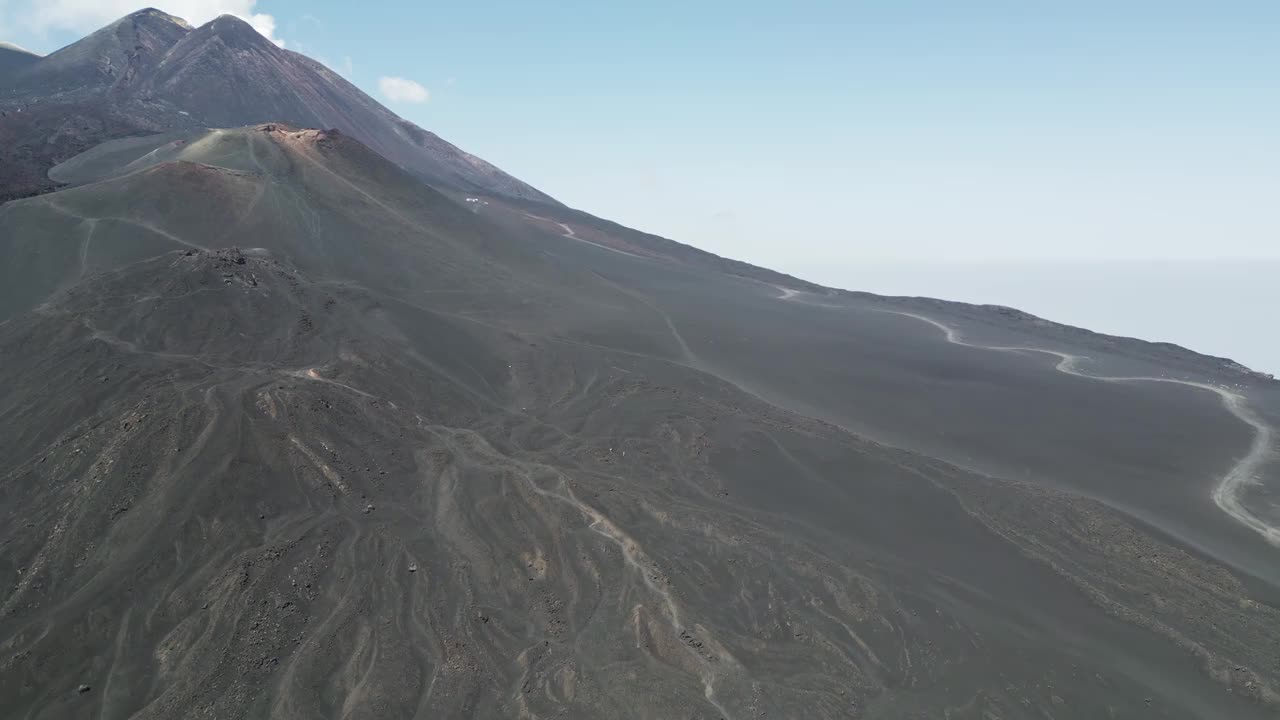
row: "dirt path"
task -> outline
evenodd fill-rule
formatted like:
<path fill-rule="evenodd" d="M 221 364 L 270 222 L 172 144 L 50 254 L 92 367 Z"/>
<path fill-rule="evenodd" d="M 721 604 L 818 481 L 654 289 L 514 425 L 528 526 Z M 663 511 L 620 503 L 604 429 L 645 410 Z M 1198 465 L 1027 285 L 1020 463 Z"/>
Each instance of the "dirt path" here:
<path fill-rule="evenodd" d="M 81 215 L 46 198 L 40 198 L 46 205 L 55 211 L 82 221 L 92 221 L 96 223 L 103 220 L 112 220 L 133 225 L 149 231 L 184 246 L 201 250 L 209 250 L 206 247 L 193 243 L 155 225 L 143 220 L 132 218 L 113 216 L 107 216 L 94 218 Z"/>
<path fill-rule="evenodd" d="M 647 259 L 642 256 L 615 248 L 599 243 L 577 236 L 574 230 L 567 224 L 551 220 L 540 216 L 524 213 L 525 217 L 544 222 L 551 222 L 558 226 L 563 230 L 562 237 L 568 238 L 583 243 L 630 257 L 640 259 Z"/>
<path fill-rule="evenodd" d="M 999 352 L 1036 353 L 1049 355 L 1059 359 L 1055 369 L 1066 374 L 1101 382 L 1118 383 L 1148 382 L 1173 384 L 1213 393 L 1219 398 L 1225 410 L 1253 430 L 1253 439 L 1248 453 L 1234 464 L 1220 479 L 1213 489 L 1212 498 L 1218 507 L 1239 522 L 1259 534 L 1272 545 L 1280 547 L 1280 528 L 1268 523 L 1247 508 L 1240 499 L 1242 489 L 1248 484 L 1260 482 L 1259 472 L 1272 451 L 1274 431 L 1253 412 L 1244 396 L 1216 385 L 1172 378 L 1141 376 L 1106 376 L 1090 374 L 1080 369 L 1079 364 L 1085 357 L 1039 347 L 981 345 L 964 340 L 957 330 L 927 316 L 903 311 L 879 310 L 884 312 L 912 318 L 929 324 L 941 331 L 948 342 L 965 347 Z"/>

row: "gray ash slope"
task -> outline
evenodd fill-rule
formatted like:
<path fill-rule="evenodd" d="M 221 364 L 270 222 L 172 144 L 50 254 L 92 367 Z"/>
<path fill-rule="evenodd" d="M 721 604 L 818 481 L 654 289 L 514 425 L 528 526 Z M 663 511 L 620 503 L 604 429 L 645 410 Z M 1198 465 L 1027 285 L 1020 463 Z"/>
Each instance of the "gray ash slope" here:
<path fill-rule="evenodd" d="M 31 718 L 575 717 L 579 718 L 1274 717 L 1280 705 L 1275 547 L 1214 505 L 1210 492 L 1249 449 L 1253 436 L 1209 391 L 1168 383 L 1107 383 L 1057 371 L 1053 356 L 950 344 L 910 301 L 808 295 L 697 266 L 621 253 L 583 221 L 550 224 L 500 206 L 456 203 L 342 134 L 269 125 L 109 148 L 63 168 L 86 185 L 0 206 L 0 509 L 0 715 Z M 1237 385 L 1259 415 L 1274 422 L 1271 385 L 1214 366 L 1165 369 L 1121 346 L 1088 360 L 1090 372 L 1135 375 L 1181 374 L 1206 383 Z M 937 308 L 926 316 L 987 347 L 1030 343 L 1070 352 L 1069 339 Z"/>
<path fill-rule="evenodd" d="M 895 307 L 911 306 L 920 311 L 935 311 L 970 322 L 1009 328 L 1022 328 L 1040 339 L 1051 338 L 1063 341 L 1074 347 L 1128 356 L 1137 356 L 1162 366 L 1173 366 L 1191 373 L 1232 378 L 1242 376 L 1251 381 L 1271 378 L 1227 358 L 1212 356 L 1170 343 L 1107 335 L 1041 318 L 1017 309 L 995 305 L 979 305 L 926 297 L 887 297 L 865 292 L 828 287 L 783 273 L 712 253 L 671 239 L 630 228 L 576 209 L 494 196 L 487 199 L 488 209 L 509 216 L 561 227 L 571 226 L 577 238 L 626 252 L 765 283 L 803 295 L 811 303 L 851 303 L 893 300 Z"/>
<path fill-rule="evenodd" d="M 26 67 L 36 62 L 40 56 L 25 49 L 10 43 L 0 42 L 0 78 Z"/>
<path fill-rule="evenodd" d="M 548 196 L 393 113 L 327 67 L 303 55 L 277 47 L 241 20 L 225 15 L 194 29 L 181 19 L 154 9 L 137 11 L 71 45 L 31 62 L 0 47 L 0 199 L 24 196 L 52 188 L 45 172 L 52 166 L 105 140 L 147 133 L 255 123 L 270 120 L 304 126 L 340 129 L 434 185 L 552 203 Z"/>

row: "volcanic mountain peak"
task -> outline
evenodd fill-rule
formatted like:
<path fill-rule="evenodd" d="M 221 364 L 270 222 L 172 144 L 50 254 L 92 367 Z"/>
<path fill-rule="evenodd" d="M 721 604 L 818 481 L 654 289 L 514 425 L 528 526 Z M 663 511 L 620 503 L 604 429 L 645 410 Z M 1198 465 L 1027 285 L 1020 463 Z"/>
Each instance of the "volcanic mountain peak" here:
<path fill-rule="evenodd" d="M 133 81 L 148 72 L 191 28 L 186 22 L 157 10 L 149 9 L 130 14 L 80 40 L 30 64 L 14 75 L 13 94 L 31 96 L 47 96 L 59 93 L 69 93 L 79 96 Z"/>
<path fill-rule="evenodd" d="M 219 37 L 230 45 L 239 45 L 248 46 L 261 44 L 275 46 L 267 38 L 262 35 L 247 22 L 238 16 L 227 14 L 223 14 L 196 29 L 192 34 L 196 35 L 206 33 Z"/>
<path fill-rule="evenodd" d="M 140 10 L 133 14 L 136 16 L 144 16 L 153 19 L 166 21 L 188 29 L 192 27 L 186 20 L 180 17 L 169 14 L 153 7 Z"/>
<path fill-rule="evenodd" d="M 182 20 L 154 8 L 135 12 L 44 58 L 0 52 L 0 138 L 0 200 L 50 189 L 51 183 L 45 176 L 51 167 L 106 140 L 198 127 L 233 127 L 276 120 L 301 127 L 338 128 L 415 175 L 439 187 L 558 205 L 554 199 L 402 118 L 323 65 L 300 54 L 276 46 L 241 18 L 225 14 L 195 29 Z"/>
<path fill-rule="evenodd" d="M 113 52 L 145 49 L 162 52 L 191 30 L 191 26 L 184 20 L 154 9 L 149 9 L 130 14 L 102 28 L 83 39 L 49 55 L 50 60 L 63 55 L 71 57 L 83 57 L 104 51 Z"/>
<path fill-rule="evenodd" d="M 129 14 L 114 23 L 119 24 L 128 21 L 139 23 L 153 22 L 159 24 L 172 24 L 190 30 L 191 26 L 185 19 L 172 15 L 153 7 L 147 7 Z"/>

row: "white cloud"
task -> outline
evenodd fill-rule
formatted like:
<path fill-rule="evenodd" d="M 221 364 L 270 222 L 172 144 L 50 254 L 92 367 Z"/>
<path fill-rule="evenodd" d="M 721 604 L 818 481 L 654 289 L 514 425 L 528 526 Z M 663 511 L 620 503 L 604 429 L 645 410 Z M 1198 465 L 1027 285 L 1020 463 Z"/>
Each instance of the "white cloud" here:
<path fill-rule="evenodd" d="M 6 3 L 19 20 L 34 32 L 43 33 L 52 30 L 68 30 L 76 32 L 88 32 L 99 28 L 139 9 L 142 0 L 17 0 Z M 256 0 L 165 0 L 161 9 L 169 14 L 182 18 L 193 26 L 199 26 L 223 14 L 233 15 L 246 21 L 258 32 L 283 48 L 286 42 L 275 36 L 277 20 L 270 14 L 255 12 Z"/>
<path fill-rule="evenodd" d="M 353 67 L 352 58 L 349 56 L 344 56 L 343 61 L 343 76 L 350 79 L 353 73 Z"/>
<path fill-rule="evenodd" d="M 378 84 L 381 92 L 389 101 L 398 102 L 423 103 L 429 99 L 429 92 L 425 87 L 414 81 L 398 77 L 385 77 L 379 77 Z"/>
<path fill-rule="evenodd" d="M 278 45 L 279 47 L 284 48 L 286 44 L 284 40 L 275 36 L 276 21 L 272 15 L 259 13 L 252 14 L 246 17 L 237 13 L 218 13 L 221 14 L 232 14 L 245 20 L 258 32 L 262 35 Z M 246 3 L 251 7 L 254 3 L 250 0 Z"/>

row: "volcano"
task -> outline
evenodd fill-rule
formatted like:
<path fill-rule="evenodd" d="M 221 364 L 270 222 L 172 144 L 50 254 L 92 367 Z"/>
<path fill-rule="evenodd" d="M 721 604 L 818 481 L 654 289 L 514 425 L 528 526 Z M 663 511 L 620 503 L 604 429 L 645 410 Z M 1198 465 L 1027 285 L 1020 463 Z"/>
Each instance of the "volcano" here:
<path fill-rule="evenodd" d="M 428 182 L 456 189 L 554 203 L 548 196 L 391 112 L 327 67 L 301 54 L 278 47 L 242 20 L 227 14 L 195 29 L 178 17 L 147 8 L 127 16 L 77 42 L 42 58 L 0 48 L 0 199 L 30 194 L 54 187 L 45 175 L 50 167 L 104 141 L 143 134 L 280 121 L 300 126 L 340 129 Z"/>
<path fill-rule="evenodd" d="M 371 126 L 243 115 L 328 105 L 314 81 L 332 74 L 222 18 L 199 29 L 147 10 L 7 76 L 15 89 L 66 107 L 110 107 L 112 121 L 182 109 L 210 127 L 125 124 L 69 143 L 101 141 L 73 155 L 42 155 L 52 190 L 0 205 L 0 574 L 0 707 L 5 717 L 44 718 L 1065 718 L 1273 718 L 1280 709 L 1280 518 L 1275 508 L 1280 384 L 1235 363 L 1166 344 L 1100 335 L 1003 308 L 834 290 L 620 226 L 564 206 L 500 174 L 473 173 L 425 150 L 433 144 L 378 145 Z M 238 79 L 210 87 L 222 101 L 182 94 L 214 74 Z"/>

